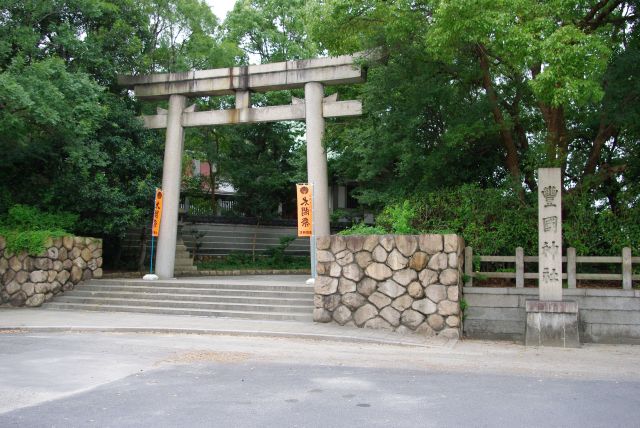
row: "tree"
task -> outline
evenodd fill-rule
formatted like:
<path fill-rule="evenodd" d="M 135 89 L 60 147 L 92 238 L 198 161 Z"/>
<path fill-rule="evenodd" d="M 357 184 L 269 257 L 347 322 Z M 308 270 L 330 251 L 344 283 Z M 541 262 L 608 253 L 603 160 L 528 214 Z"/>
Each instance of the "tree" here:
<path fill-rule="evenodd" d="M 310 3 L 308 15 L 312 36 L 332 52 L 340 53 L 377 47 L 381 61 L 371 65 L 371 75 L 381 73 L 402 84 L 376 92 L 382 99 L 369 105 L 370 113 L 385 118 L 380 127 L 403 121 L 414 129 L 426 128 L 432 132 L 410 137 L 416 151 L 430 151 L 429 146 L 439 146 L 454 160 L 462 149 L 464 157 L 481 158 L 493 142 L 499 142 L 502 162 L 490 165 L 497 158 L 482 159 L 477 181 L 485 181 L 489 170 L 494 177 L 506 176 L 524 199 L 525 191 L 535 190 L 534 170 L 540 166 L 559 165 L 565 174 L 567 185 L 577 191 L 602 191 L 611 201 L 630 185 L 631 152 L 637 150 L 638 95 L 637 69 L 630 61 L 637 56 L 638 4 L 633 1 L 604 0 L 595 3 L 558 1 L 542 2 L 525 0 L 481 1 L 402 1 L 398 2 L 332 0 Z M 365 87 L 364 96 L 386 82 L 373 78 Z M 413 92 L 429 98 L 428 107 L 409 95 Z M 386 139 L 390 134 L 371 132 L 373 140 L 379 135 Z M 413 111 L 402 103 L 417 103 Z M 403 86 L 412 86 L 413 90 L 398 92 Z M 437 126 L 434 122 L 434 116 L 442 120 Z M 393 165 L 394 174 L 403 172 Z M 417 79 L 416 70 L 425 71 Z M 454 140 L 461 144 L 447 147 Z"/>
<path fill-rule="evenodd" d="M 279 203 L 293 200 L 293 184 L 306 165 L 297 162 L 303 128 L 297 123 L 270 123 L 249 125 L 193 129 L 187 134 L 185 144 L 187 148 L 203 155 L 206 161 L 215 166 L 216 173 L 213 181 L 220 179 L 230 182 L 236 190 L 239 211 L 248 216 L 264 219 L 277 216 Z M 264 63 L 305 58 L 316 55 L 316 47 L 307 37 L 303 26 L 304 2 L 298 0 L 282 1 L 261 0 L 257 1 L 238 1 L 224 23 L 224 43 L 229 46 L 240 46 L 242 55 L 235 56 L 237 63 L 246 64 L 250 62 Z M 252 106 L 262 106 L 287 104 L 291 102 L 292 91 L 278 91 L 265 94 L 252 94 Z M 229 97 L 211 97 L 197 101 L 199 110 L 234 108 L 234 100 Z M 215 196 L 212 191 L 211 200 L 215 211 Z"/>
<path fill-rule="evenodd" d="M 238 0 L 224 23 L 228 39 L 234 41 L 250 57 L 259 58 L 262 63 L 310 58 L 318 54 L 318 47 L 308 35 L 305 28 L 304 13 L 305 0 Z"/>
<path fill-rule="evenodd" d="M 218 40 L 216 19 L 202 0 L 155 1 L 111 0 L 97 2 L 90 0 L 7 0 L 0 8 L 0 146 L 3 153 L 0 164 L 3 179 L 0 185 L 0 213 L 16 203 L 28 203 L 50 211 L 65 210 L 80 214 L 76 232 L 94 235 L 122 236 L 130 225 L 140 222 L 151 206 L 153 188 L 159 184 L 162 153 L 162 135 L 143 129 L 136 117 L 140 108 L 116 83 L 117 73 L 179 70 L 212 62 L 209 57 L 221 60 L 220 52 L 235 51 Z M 232 62 L 227 54 L 222 60 Z"/>

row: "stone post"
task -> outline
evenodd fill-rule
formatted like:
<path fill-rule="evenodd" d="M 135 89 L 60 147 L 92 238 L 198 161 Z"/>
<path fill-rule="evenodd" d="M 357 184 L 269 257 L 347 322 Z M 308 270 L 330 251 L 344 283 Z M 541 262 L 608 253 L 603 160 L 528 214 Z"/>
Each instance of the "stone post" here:
<path fill-rule="evenodd" d="M 575 289 L 577 284 L 576 279 L 576 249 L 572 247 L 568 247 L 566 252 L 567 256 L 567 280 L 568 288 Z"/>
<path fill-rule="evenodd" d="M 541 301 L 562 301 L 562 232 L 561 195 L 562 191 L 561 172 L 559 168 L 542 168 L 538 170 L 539 175 L 538 194 L 538 211 L 539 219 L 538 223 L 539 241 L 539 297 Z"/>
<path fill-rule="evenodd" d="M 324 88 L 322 83 L 311 82 L 305 84 L 305 104 L 307 151 L 307 160 L 308 182 L 313 184 L 314 188 L 313 213 L 313 235 L 318 236 L 330 236 L 327 161 L 326 151 L 323 145 L 325 126 L 323 111 Z"/>
<path fill-rule="evenodd" d="M 580 346 L 578 325 L 578 304 L 574 301 L 562 301 L 562 230 L 561 201 L 562 185 L 560 168 L 542 168 L 538 170 L 539 260 L 539 300 L 526 300 L 526 309 L 525 342 L 527 346 L 543 346 L 576 347 Z"/>
<path fill-rule="evenodd" d="M 622 273 L 623 275 L 622 288 L 630 290 L 632 289 L 632 277 L 633 273 L 632 264 L 632 253 L 630 247 L 624 247 L 622 250 Z"/>
<path fill-rule="evenodd" d="M 156 261 L 156 273 L 160 279 L 172 278 L 174 274 L 179 202 L 181 181 L 181 164 L 183 148 L 184 130 L 182 126 L 182 113 L 185 108 L 187 97 L 180 95 L 171 95 L 169 99 L 164 158 L 162 186 L 164 193 L 163 210 L 158 239 Z"/>
<path fill-rule="evenodd" d="M 524 249 L 521 247 L 517 247 L 515 256 L 516 278 L 516 288 L 524 288 Z"/>

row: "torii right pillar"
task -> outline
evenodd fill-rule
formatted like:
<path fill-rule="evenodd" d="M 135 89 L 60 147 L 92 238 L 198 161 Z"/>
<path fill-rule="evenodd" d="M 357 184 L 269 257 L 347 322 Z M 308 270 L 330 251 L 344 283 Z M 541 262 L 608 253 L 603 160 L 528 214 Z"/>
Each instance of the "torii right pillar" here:
<path fill-rule="evenodd" d="M 324 84 L 317 82 L 310 82 L 305 84 L 305 109 L 307 152 L 307 162 L 308 182 L 313 184 L 313 236 L 330 236 L 327 158 L 326 150 L 323 145 L 323 140 L 325 129 L 325 122 L 323 114 Z"/>
<path fill-rule="evenodd" d="M 576 301 L 563 300 L 562 237 L 562 191 L 561 172 L 560 168 L 540 168 L 538 172 L 538 236 L 539 300 L 526 300 L 526 310 L 525 345 L 533 346 L 579 347 L 578 305 Z"/>

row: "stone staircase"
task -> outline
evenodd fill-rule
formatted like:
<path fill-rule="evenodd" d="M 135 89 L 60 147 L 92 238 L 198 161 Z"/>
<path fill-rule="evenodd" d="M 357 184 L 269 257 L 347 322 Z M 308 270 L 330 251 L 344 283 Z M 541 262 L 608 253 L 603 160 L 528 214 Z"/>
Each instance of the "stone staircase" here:
<path fill-rule="evenodd" d="M 313 305 L 313 287 L 305 286 L 303 280 L 294 283 L 287 281 L 280 284 L 273 280 L 214 279 L 203 280 L 193 279 L 189 280 L 149 281 L 126 279 L 95 279 L 78 284 L 75 289 L 59 295 L 42 307 L 49 309 L 134 312 L 161 314 L 206 316 L 249 319 L 299 321 L 312 321 Z"/>
<path fill-rule="evenodd" d="M 194 261 L 182 239 L 183 238 L 178 238 L 176 246 L 175 261 L 174 271 L 176 275 L 183 276 L 187 275 L 193 272 L 197 272 L 197 268 L 194 264 Z"/>

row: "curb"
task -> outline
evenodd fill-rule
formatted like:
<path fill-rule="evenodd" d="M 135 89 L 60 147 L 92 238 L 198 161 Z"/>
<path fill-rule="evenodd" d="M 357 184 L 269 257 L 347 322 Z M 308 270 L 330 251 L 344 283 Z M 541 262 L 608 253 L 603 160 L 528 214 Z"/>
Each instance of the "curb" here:
<path fill-rule="evenodd" d="M 53 333 L 57 332 L 84 333 L 98 332 L 105 333 L 136 333 L 159 334 L 190 334 L 224 336 L 266 337 L 296 339 L 331 341 L 345 343 L 375 344 L 422 348 L 446 348 L 450 349 L 457 343 L 457 339 L 446 339 L 446 341 L 431 342 L 427 340 L 423 343 L 402 341 L 379 338 L 370 338 L 346 335 L 337 335 L 322 333 L 300 333 L 269 331 L 247 330 L 203 329 L 179 328 L 145 327 L 84 327 L 62 326 L 55 327 L 47 326 L 1 326 L 0 333 Z"/>

